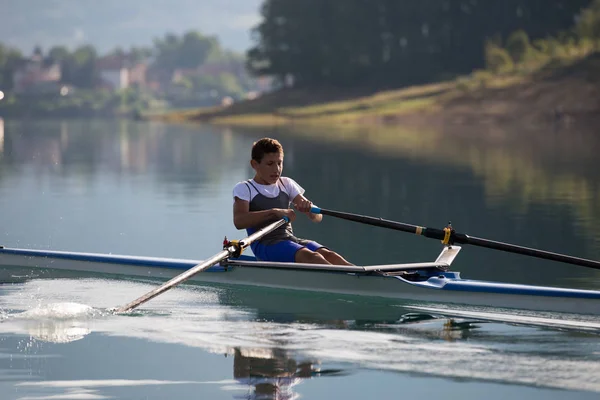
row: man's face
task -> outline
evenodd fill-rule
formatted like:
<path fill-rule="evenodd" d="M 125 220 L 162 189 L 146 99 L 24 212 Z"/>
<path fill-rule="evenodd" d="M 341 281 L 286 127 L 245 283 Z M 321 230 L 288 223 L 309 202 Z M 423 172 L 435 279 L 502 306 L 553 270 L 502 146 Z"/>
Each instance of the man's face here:
<path fill-rule="evenodd" d="M 283 159 L 284 157 L 282 153 L 278 152 L 279 153 L 266 153 L 259 164 L 256 160 L 251 160 L 251 165 L 256 172 L 259 184 L 275 184 L 280 177 L 283 169 Z"/>

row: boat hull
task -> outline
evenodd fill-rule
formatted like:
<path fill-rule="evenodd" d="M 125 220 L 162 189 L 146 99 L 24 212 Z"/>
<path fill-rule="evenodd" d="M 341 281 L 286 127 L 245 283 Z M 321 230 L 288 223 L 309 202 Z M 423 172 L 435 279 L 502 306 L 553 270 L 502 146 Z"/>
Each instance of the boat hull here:
<path fill-rule="evenodd" d="M 407 304 L 424 303 L 449 303 L 459 305 L 508 308 L 525 310 L 600 315 L 600 292 L 596 291 L 516 285 L 461 279 L 457 272 L 436 272 L 428 279 L 417 282 L 407 280 L 399 276 L 388 275 L 306 270 L 290 268 L 267 268 L 259 266 L 241 266 L 233 264 L 223 266 L 218 265 L 192 277 L 188 282 L 244 285 L 356 295 L 385 297 L 402 300 Z M 124 256 L 84 253 L 60 252 L 18 249 L 0 249 L 0 278 L 4 282 L 53 275 L 53 271 L 117 275 L 127 277 L 167 280 L 198 264 L 201 260 L 193 260 Z"/>

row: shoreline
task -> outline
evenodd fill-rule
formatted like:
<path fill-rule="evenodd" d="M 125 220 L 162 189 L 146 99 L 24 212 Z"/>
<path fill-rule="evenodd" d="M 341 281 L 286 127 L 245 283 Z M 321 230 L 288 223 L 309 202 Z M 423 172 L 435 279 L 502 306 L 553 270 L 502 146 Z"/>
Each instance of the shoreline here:
<path fill-rule="evenodd" d="M 506 126 L 517 122 L 521 125 L 541 126 L 570 125 L 574 124 L 584 127 L 594 127 L 600 125 L 600 53 L 594 53 L 584 58 L 569 61 L 559 67 L 542 68 L 531 73 L 515 73 L 508 75 L 493 75 L 483 71 L 452 81 L 378 91 L 368 88 L 343 90 L 332 88 L 286 89 L 264 95 L 256 99 L 236 103 L 228 107 L 218 107 L 195 109 L 158 115 L 146 115 L 145 119 L 169 122 L 188 122 L 230 126 L 274 128 L 279 127 L 324 126 L 339 127 L 398 126 L 420 128 L 454 125 Z"/>

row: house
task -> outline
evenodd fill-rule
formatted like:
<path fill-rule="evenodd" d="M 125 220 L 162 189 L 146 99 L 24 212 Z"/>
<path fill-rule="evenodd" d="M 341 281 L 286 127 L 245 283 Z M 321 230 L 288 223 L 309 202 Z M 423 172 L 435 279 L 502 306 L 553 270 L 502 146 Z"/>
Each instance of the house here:
<path fill-rule="evenodd" d="M 96 62 L 96 69 L 98 73 L 101 87 L 114 90 L 120 90 L 129 87 L 129 75 L 128 70 L 125 66 L 125 60 L 124 56 L 115 55 L 113 56 L 108 56 L 100 58 Z"/>
<path fill-rule="evenodd" d="M 171 83 L 172 79 L 172 73 L 167 70 L 163 69 L 150 69 L 147 73 L 146 81 L 146 85 L 150 90 L 157 91 L 164 91 L 167 86 Z"/>
<path fill-rule="evenodd" d="M 143 87 L 146 85 L 146 79 L 147 71 L 148 67 L 146 63 L 133 63 L 128 67 L 129 73 L 129 81 L 130 85 L 134 86 Z"/>
<path fill-rule="evenodd" d="M 192 77 L 196 77 L 200 75 L 199 70 L 196 68 L 176 68 L 173 72 L 171 78 L 171 82 L 175 83 L 179 83 L 180 82 L 185 78 Z"/>
<path fill-rule="evenodd" d="M 127 88 L 131 86 L 136 86 L 141 87 L 145 86 L 147 66 L 143 63 L 134 63 L 130 62 L 127 55 L 116 55 L 104 56 L 96 61 L 96 69 L 98 73 L 100 82 L 98 86 L 114 90 L 118 90 Z"/>
<path fill-rule="evenodd" d="M 46 60 L 39 54 L 35 54 L 28 59 L 23 60 L 21 64 L 16 70 L 13 75 L 13 88 L 16 93 L 42 93 L 56 91 L 60 90 L 61 72 L 61 68 L 60 64 Z"/>

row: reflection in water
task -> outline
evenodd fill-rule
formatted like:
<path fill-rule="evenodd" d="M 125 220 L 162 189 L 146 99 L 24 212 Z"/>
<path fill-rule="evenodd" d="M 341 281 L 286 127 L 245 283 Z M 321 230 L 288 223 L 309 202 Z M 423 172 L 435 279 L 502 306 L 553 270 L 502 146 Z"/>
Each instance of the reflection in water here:
<path fill-rule="evenodd" d="M 136 123 L 126 120 L 121 121 L 51 121 L 35 122 L 31 121 L 11 122 L 7 123 L 6 164 L 20 167 L 28 164 L 35 166 L 38 175 L 46 172 L 61 171 L 68 175 L 80 175 L 92 178 L 96 175 L 107 171 L 120 174 L 133 173 L 163 172 L 170 179 L 192 183 L 218 178 L 219 169 L 215 168 L 226 157 L 237 158 L 241 150 L 232 146 L 230 135 L 203 134 L 192 128 L 182 129 L 174 135 L 168 131 L 167 126 L 159 123 Z M 206 149 L 202 154 L 198 154 L 198 148 Z"/>
<path fill-rule="evenodd" d="M 234 396 L 234 398 L 247 399 L 265 399 L 290 400 L 299 398 L 298 394 L 294 392 L 294 387 L 303 380 L 319 376 L 340 374 L 341 370 L 327 370 L 323 371 L 312 361 L 297 361 L 285 350 L 280 348 L 266 349 L 246 349 L 238 347 L 234 349 L 233 378 L 242 385 L 248 387 L 248 391 L 241 395 Z"/>
<path fill-rule="evenodd" d="M 528 213 L 535 204 L 552 204 L 572 206 L 588 229 L 594 229 L 592 222 L 600 216 L 597 199 L 600 194 L 600 172 L 597 167 L 597 155 L 600 150 L 600 139 L 584 132 L 503 132 L 473 132 L 468 129 L 460 132 L 416 131 L 407 129 L 362 128 L 354 130 L 328 130 L 326 136 L 319 130 L 303 130 L 293 134 L 337 142 L 340 147 L 315 148 L 313 143 L 302 143 L 282 131 L 277 134 L 286 144 L 286 172 L 301 175 L 302 168 L 313 165 L 323 174 L 311 175 L 359 196 L 366 196 L 361 187 L 372 181 L 381 182 L 381 189 L 370 194 L 376 202 L 390 197 L 390 190 L 404 184 L 390 167 L 373 169 L 368 163 L 376 158 L 394 164 L 389 158 L 415 162 L 421 167 L 426 162 L 436 175 L 439 167 L 469 168 L 476 179 L 481 178 L 486 200 L 492 206 L 513 207 L 513 212 Z M 6 134 L 0 119 L 0 149 L 4 148 L 6 165 L 36 165 L 38 169 L 63 170 L 67 174 L 79 173 L 98 174 L 107 169 L 121 174 L 148 172 L 153 169 L 163 172 L 173 180 L 217 179 L 231 167 L 246 171 L 251 141 L 265 132 L 247 134 L 227 128 L 176 128 L 158 123 L 143 123 L 128 121 L 26 121 L 6 123 Z M 361 168 L 352 170 L 338 166 L 338 160 L 350 156 L 356 165 L 359 159 Z M 454 180 L 453 187 L 465 191 L 464 183 Z M 407 199 L 394 192 L 395 200 Z M 435 175 L 427 174 L 427 180 L 436 179 Z M 64 168 L 75 164 L 81 168 Z M 305 183 L 313 185 L 310 178 Z"/>
<path fill-rule="evenodd" d="M 52 343 L 67 343 L 82 339 L 91 332 L 89 328 L 89 323 L 85 321 L 69 320 L 65 321 L 27 321 L 24 325 L 31 338 L 37 341 Z"/>
<path fill-rule="evenodd" d="M 356 140 L 362 147 L 344 146 L 334 155 L 329 148 L 305 144 L 303 149 L 297 144 L 296 162 L 303 167 L 286 171 L 303 183 L 317 204 L 327 208 L 378 216 L 397 221 L 442 228 L 450 220 L 457 231 L 485 238 L 593 259 L 600 259 L 600 232 L 596 222 L 600 217 L 600 170 L 594 167 L 595 158 L 585 157 L 579 159 L 571 153 L 570 166 L 556 171 L 543 156 L 531 157 L 515 148 L 512 153 L 501 147 L 487 147 L 464 139 L 464 146 L 453 140 L 438 140 L 417 144 L 419 136 L 412 132 L 411 141 L 401 141 L 402 131 L 382 137 L 375 130 L 371 135 L 359 136 Z M 472 247 L 465 247 L 456 264 L 466 278 L 487 279 L 510 282 L 600 289 L 600 275 L 598 271 Z M 364 227 L 327 219 L 316 229 L 302 220 L 295 222 L 300 228 L 313 230 L 312 238 L 330 243 L 332 248 L 346 251 L 357 264 L 370 264 L 375 256 L 379 262 L 424 261 L 439 250 L 437 243 L 384 229 Z M 504 190 L 490 197 L 489 185 L 500 184 L 505 176 L 503 171 L 509 171 L 509 183 Z M 382 154 L 366 151 L 371 140 L 375 141 Z M 348 243 L 360 243 L 361 252 L 355 255 Z M 480 160 L 481 170 L 468 160 Z M 566 191 L 570 193 L 569 197 L 560 195 Z M 542 193 L 547 197 L 539 197 L 534 193 Z M 340 141 L 349 139 L 341 135 Z"/>
<path fill-rule="evenodd" d="M 54 303 L 45 305 L 39 305 L 25 311 L 17 313 L 0 315 L 0 322 L 8 323 L 8 321 L 15 324 L 28 333 L 30 337 L 30 342 L 59 343 L 67 343 L 83 339 L 87 335 L 92 332 L 93 319 L 102 315 L 102 312 L 84 304 L 72 303 Z"/>
<path fill-rule="evenodd" d="M 326 136 L 319 130 L 303 130 L 293 134 L 337 142 L 340 147 L 317 148 L 311 143 L 302 143 L 282 131 L 277 134 L 286 144 L 286 172 L 301 175 L 302 168 L 313 165 L 322 172 L 322 180 L 362 197 L 362 186 L 372 181 L 381 182 L 381 189 L 371 194 L 376 202 L 391 197 L 390 189 L 404 184 L 390 167 L 373 169 L 367 162 L 377 159 L 393 164 L 390 159 L 409 160 L 421 167 L 425 161 L 436 174 L 439 167 L 469 168 L 476 178 L 481 178 L 486 200 L 491 206 L 508 206 L 518 213 L 527 213 L 537 203 L 573 206 L 584 225 L 600 215 L 597 198 L 600 194 L 597 155 L 600 150 L 600 139 L 581 132 L 503 132 L 482 133 L 465 130 L 460 132 L 416 131 L 408 129 L 362 128 L 354 130 L 328 130 Z M 128 121 L 27 121 L 6 123 L 6 135 L 0 119 L 0 150 L 3 143 L 8 165 L 31 164 L 68 173 L 99 173 L 107 169 L 121 174 L 147 172 L 153 169 L 165 172 L 170 179 L 179 180 L 216 178 L 228 170 L 221 167 L 229 160 L 228 166 L 247 171 L 251 140 L 265 132 L 258 132 L 248 135 L 230 128 L 175 128 L 159 123 L 143 123 Z M 338 160 L 349 156 L 355 162 L 362 160 L 356 172 L 338 165 Z M 453 181 L 453 187 L 464 190 L 464 183 Z M 407 198 L 394 193 L 396 201 Z M 76 164 L 78 169 L 63 168 Z M 435 175 L 428 175 L 427 179 L 435 179 Z M 309 147 L 318 152 L 307 151 Z"/>
<path fill-rule="evenodd" d="M 4 150 L 4 121 L 0 116 L 0 158 L 1 160 Z"/>
<path fill-rule="evenodd" d="M 218 381 L 194 381 L 172 380 L 130 379 L 98 379 L 78 380 L 29 382 L 25 380 L 15 385 L 16 391 L 26 390 L 40 395 L 36 396 L 20 397 L 19 400 L 67 399 L 72 400 L 109 399 L 114 398 L 113 396 L 106 396 L 101 393 L 105 390 L 116 390 L 124 391 L 128 389 L 133 389 L 135 394 L 135 398 L 139 398 L 139 392 L 143 390 L 148 392 L 152 395 L 153 388 L 161 389 L 167 386 L 187 386 L 194 385 L 197 391 L 198 385 L 220 385 L 228 382 Z M 121 398 L 134 398 L 126 396 Z M 142 398 L 150 398 L 146 396 Z"/>
<path fill-rule="evenodd" d="M 339 143 L 348 148 L 358 148 L 362 154 L 366 149 L 380 157 L 406 159 L 437 166 L 441 169 L 434 173 L 444 175 L 442 169 L 451 166 L 454 170 L 467 167 L 474 176 L 470 180 L 480 178 L 487 204 L 494 208 L 507 208 L 515 214 L 526 215 L 533 213 L 539 205 L 552 205 L 566 208 L 576 213 L 575 226 L 580 226 L 592 233 L 591 238 L 600 256 L 600 231 L 596 222 L 600 217 L 600 170 L 598 166 L 597 155 L 600 150 L 600 140 L 594 131 L 581 131 L 562 129 L 551 132 L 544 128 L 537 129 L 515 126 L 510 130 L 461 127 L 420 130 L 376 127 L 372 128 L 330 129 L 325 135 L 321 130 L 308 128 L 295 131 L 296 135 Z M 462 177 L 458 180 L 448 176 L 454 191 L 461 191 L 464 197 L 470 195 Z M 378 173 L 372 174 L 373 168 L 367 168 L 369 179 L 377 180 L 387 169 L 380 169 Z M 434 189 L 439 184 L 440 178 L 427 173 L 427 180 L 432 179 L 438 182 L 428 184 Z M 384 187 L 379 191 L 373 192 L 386 199 L 386 191 Z M 435 196 L 441 200 L 444 192 L 437 187 Z M 393 181 L 403 183 L 397 175 Z M 311 161 L 322 158 L 313 156 Z M 337 168 L 348 173 L 348 169 Z"/>
<path fill-rule="evenodd" d="M 414 313 L 392 302 L 375 299 L 250 288 L 244 289 L 221 287 L 181 286 L 160 296 L 151 306 L 132 315 L 114 315 L 96 310 L 88 313 L 86 303 L 101 308 L 125 302 L 135 293 L 145 292 L 156 284 L 131 281 L 88 279 L 57 279 L 53 280 L 33 280 L 0 293 L 0 309 L 13 310 L 0 323 L 0 338 L 20 337 L 15 349 L 3 344 L 12 353 L 40 357 L 55 355 L 35 365 L 35 376 L 43 381 L 47 371 L 54 371 L 51 382 L 70 382 L 83 388 L 102 388 L 106 379 L 118 386 L 117 378 L 122 379 L 122 386 L 140 384 L 149 380 L 226 385 L 222 388 L 238 398 L 296 398 L 303 389 L 302 380 L 328 376 L 343 376 L 356 367 L 459 379 L 511 382 L 540 386 L 600 391 L 596 377 L 599 372 L 597 336 L 480 322 L 463 318 L 434 318 L 426 313 Z M 215 379 L 187 364 L 178 367 L 178 362 L 195 361 L 194 348 L 213 355 L 232 355 L 231 365 Z M 69 302 L 45 308 L 39 305 L 66 294 Z M 157 375 L 157 365 L 140 363 L 139 359 L 156 360 L 161 374 Z M 211 363 L 211 357 L 199 355 L 198 364 Z M 12 368 L 0 358 L 0 371 Z M 165 359 L 173 360 L 170 368 L 163 370 Z M 62 342 L 62 347 L 51 344 Z M 97 395 L 110 395 L 99 391 Z"/>

